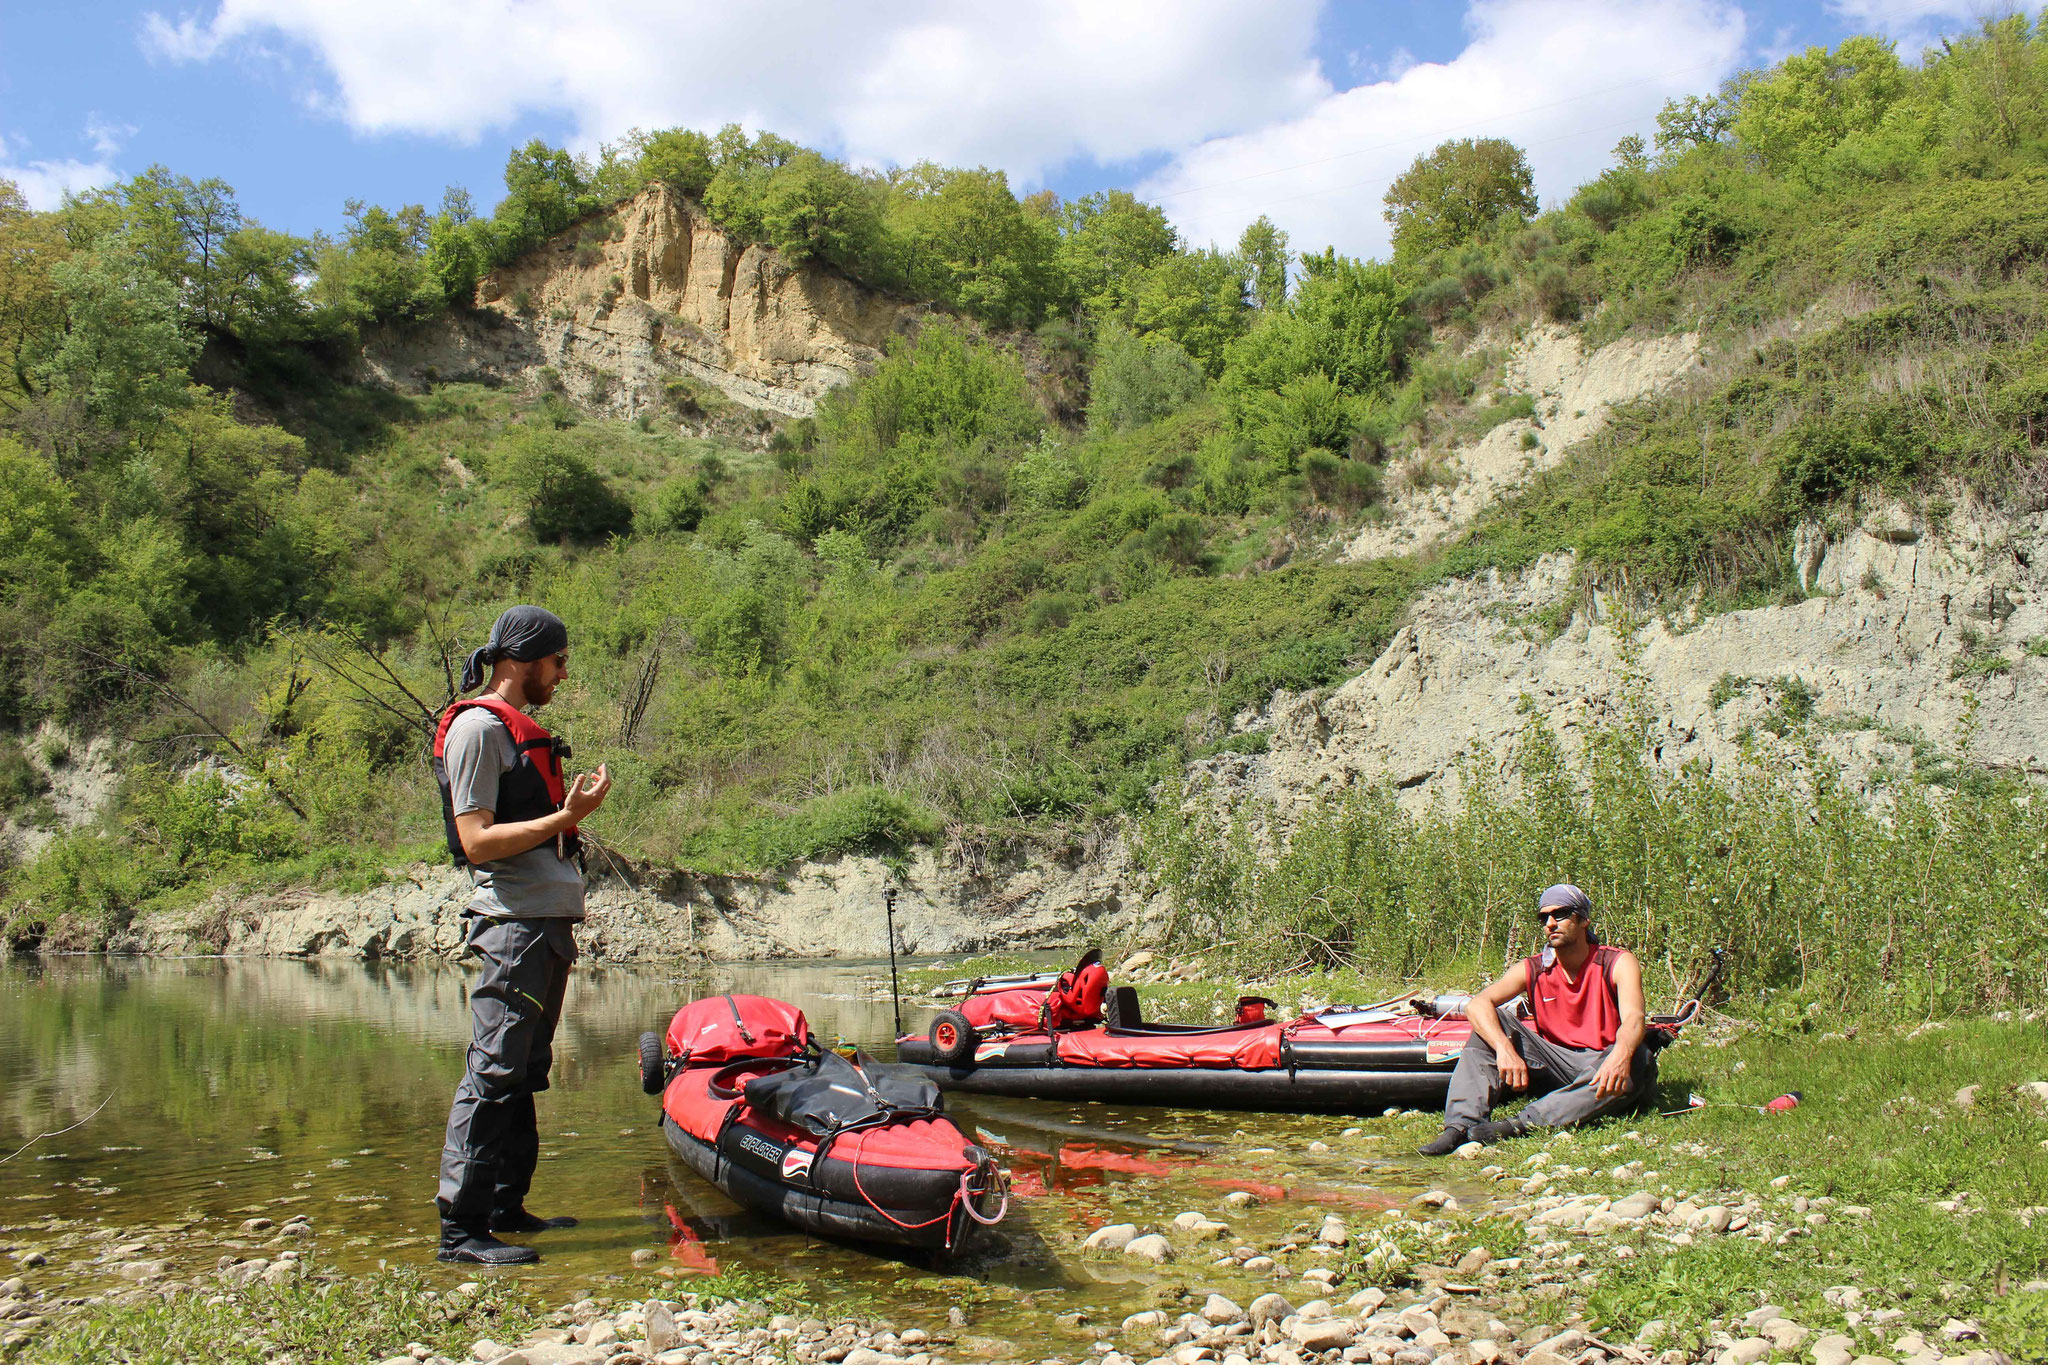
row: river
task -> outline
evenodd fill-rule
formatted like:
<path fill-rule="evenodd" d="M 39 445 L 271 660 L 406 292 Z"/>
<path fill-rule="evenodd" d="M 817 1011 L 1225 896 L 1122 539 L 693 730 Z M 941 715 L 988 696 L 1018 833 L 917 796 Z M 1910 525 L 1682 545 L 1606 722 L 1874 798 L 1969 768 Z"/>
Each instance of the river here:
<path fill-rule="evenodd" d="M 539 1099 L 544 1147 L 531 1205 L 542 1214 L 574 1213 L 581 1226 L 536 1238 L 545 1260 L 519 1273 L 547 1293 L 593 1292 L 633 1270 L 633 1252 L 650 1251 L 679 1276 L 733 1266 L 803 1282 L 819 1301 L 867 1305 L 904 1323 L 945 1323 L 948 1308 L 966 1307 L 977 1330 L 1086 1350 L 1084 1326 L 1054 1319 L 1078 1312 L 1097 1325 L 1148 1306 L 1161 1279 L 1250 1295 L 1275 1286 L 1228 1266 L 1148 1266 L 1082 1257 L 1078 1240 L 1104 1221 L 1165 1222 L 1187 1208 L 1230 1219 L 1233 1236 L 1217 1245 L 1268 1244 L 1322 1209 L 1367 1210 L 1404 1202 L 1433 1171 L 1387 1156 L 1371 1121 L 948 1097 L 948 1114 L 1012 1168 L 1018 1200 L 1003 1227 L 953 1258 L 921 1259 L 815 1240 L 737 1207 L 667 1154 L 656 1103 L 639 1090 L 635 1041 L 693 995 L 732 990 L 779 996 L 801 1005 L 821 1039 L 858 1041 L 887 1058 L 892 1031 L 886 962 L 722 964 L 689 973 L 579 966 L 557 1044 L 553 1089 Z M 242 1218 L 311 1216 L 324 1263 L 349 1271 L 410 1262 L 455 1282 L 464 1274 L 432 1262 L 437 1226 L 431 1201 L 442 1125 L 466 1046 L 465 975 L 451 966 L 206 958 L 136 960 L 56 957 L 0 965 L 0 1156 L 44 1132 L 79 1124 L 0 1163 L 0 1236 L 30 1242 L 60 1219 L 90 1225 L 215 1227 L 228 1248 Z M 111 1265 L 58 1259 L 37 1278 L 81 1292 L 106 1287 Z M 1224 1213 L 1221 1197 L 1238 1188 L 1258 1194 L 1258 1208 Z M 905 1001 L 905 1023 L 921 1027 L 931 1008 Z"/>

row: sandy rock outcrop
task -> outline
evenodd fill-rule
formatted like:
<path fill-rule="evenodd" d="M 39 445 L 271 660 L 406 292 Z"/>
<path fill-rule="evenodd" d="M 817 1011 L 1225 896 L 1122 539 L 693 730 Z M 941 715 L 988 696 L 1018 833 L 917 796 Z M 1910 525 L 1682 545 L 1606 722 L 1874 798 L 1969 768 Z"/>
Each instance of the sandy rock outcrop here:
<path fill-rule="evenodd" d="M 402 389 L 458 378 L 484 378 L 535 389 L 557 382 L 582 405 L 606 415 L 628 417 L 664 405 L 663 383 L 681 374 L 706 382 L 739 404 L 787 416 L 809 416 L 822 394 L 874 366 L 888 337 L 913 328 L 921 311 L 816 265 L 792 265 L 772 248 L 734 240 L 708 218 L 698 205 L 664 186 L 653 186 L 600 219 L 577 225 L 479 282 L 475 310 L 402 332 L 386 332 L 371 338 L 362 355 L 365 377 Z"/>
<path fill-rule="evenodd" d="M 1342 563 L 1417 551 L 1463 527 L 1485 508 L 1561 462 L 1570 448 L 1602 429 L 1613 406 L 1654 394 L 1703 369 L 1697 333 L 1617 340 L 1588 354 L 1577 334 L 1552 323 L 1535 326 L 1512 347 L 1504 367 L 1502 395 L 1526 394 L 1534 397 L 1537 419 L 1514 419 L 1495 426 L 1477 441 L 1451 451 L 1444 465 L 1450 484 L 1404 490 L 1389 502 L 1386 518 L 1362 529 L 1337 556 Z"/>
<path fill-rule="evenodd" d="M 0 853 L 17 861 L 32 858 L 58 834 L 85 826 L 98 819 L 119 784 L 115 742 L 111 736 L 78 737 L 54 721 L 45 721 L 21 742 L 24 756 L 44 788 L 40 799 L 30 803 L 28 819 L 0 818 Z"/>
<path fill-rule="evenodd" d="M 1797 545 L 1814 595 L 1803 601 L 1686 620 L 1630 619 L 1604 599 L 1578 603 L 1569 554 L 1548 557 L 1522 573 L 1447 582 L 1427 592 L 1373 666 L 1328 694 L 1283 694 L 1239 727 L 1269 731 L 1267 754 L 1218 756 L 1195 765 L 1225 800 L 1268 799 L 1286 813 L 1356 783 L 1390 780 L 1408 805 L 1459 794 L 1462 762 L 1476 755 L 1505 777 L 1519 755 L 1528 704 L 1574 752 L 1592 729 L 1621 719 L 1632 687 L 1640 689 L 1653 720 L 1652 745 L 1660 764 L 1737 762 L 1745 733 L 1762 741 L 1794 678 L 1811 694 L 1813 738 L 1861 784 L 1883 769 L 1904 776 L 1932 752 L 1951 747 L 1967 711 L 1975 705 L 1971 761 L 2037 779 L 2048 778 L 2048 711 L 2037 700 L 2048 683 L 2048 659 L 2032 652 L 2048 633 L 2048 517 L 2009 525 L 1987 512 L 1956 518 L 1940 537 L 1895 506 L 1833 531 L 1806 527 Z M 1549 633 L 1562 607 L 1575 610 L 1561 634 Z"/>
<path fill-rule="evenodd" d="M 874 858 L 849 857 L 799 864 L 778 878 L 704 877 L 682 872 L 595 876 L 579 943 L 594 961 L 633 962 L 884 956 L 888 950 L 883 892 L 892 883 L 900 889 L 895 919 L 899 952 L 931 954 L 1063 945 L 1121 935 L 1142 909 L 1135 871 L 1121 842 L 1111 840 L 1068 861 L 1026 860 L 978 877 L 932 850 L 920 850 L 905 866 L 900 880 Z M 217 898 L 194 909 L 141 921 L 111 950 L 152 955 L 213 951 L 229 955 L 410 961 L 461 956 L 469 877 L 454 869 L 421 866 L 390 883 L 352 895 L 290 894 L 266 898 Z"/>

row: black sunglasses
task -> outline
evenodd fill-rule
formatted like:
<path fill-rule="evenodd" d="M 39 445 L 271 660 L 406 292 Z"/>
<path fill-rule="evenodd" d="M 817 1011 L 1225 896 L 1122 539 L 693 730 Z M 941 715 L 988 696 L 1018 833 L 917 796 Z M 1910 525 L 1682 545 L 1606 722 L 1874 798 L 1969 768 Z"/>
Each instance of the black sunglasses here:
<path fill-rule="evenodd" d="M 1538 921 L 1546 923 L 1555 920 L 1574 918 L 1577 912 L 1567 907 L 1540 908 L 1537 913 Z"/>

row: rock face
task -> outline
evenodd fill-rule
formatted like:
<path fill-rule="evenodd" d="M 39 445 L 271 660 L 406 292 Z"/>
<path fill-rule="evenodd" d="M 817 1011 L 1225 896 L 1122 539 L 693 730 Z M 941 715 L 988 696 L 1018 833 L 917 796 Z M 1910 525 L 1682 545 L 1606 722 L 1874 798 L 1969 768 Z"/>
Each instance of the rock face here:
<path fill-rule="evenodd" d="M 2037 778 L 2048 777 L 2048 712 L 2034 700 L 2048 681 L 2048 659 L 2029 651 L 2048 631 L 2048 517 L 2006 522 L 1985 511 L 1956 516 L 1939 537 L 1893 506 L 1831 535 L 1815 526 L 1798 538 L 1815 595 L 1801 602 L 1679 621 L 1628 619 L 1602 598 L 1583 608 L 1571 598 L 1572 556 L 1550 556 L 1520 574 L 1447 582 L 1421 596 L 1406 624 L 1368 670 L 1325 695 L 1280 694 L 1260 715 L 1240 717 L 1239 728 L 1269 731 L 1266 755 L 1221 755 L 1196 765 L 1221 782 L 1220 796 L 1270 798 L 1284 814 L 1353 783 L 1391 780 L 1410 804 L 1460 792 L 1460 761 L 1480 754 L 1498 774 L 1511 772 L 1526 723 L 1524 697 L 1573 751 L 1592 727 L 1621 719 L 1632 688 L 1646 701 L 1658 761 L 1673 768 L 1696 759 L 1718 766 L 1739 759 L 1743 734 L 1762 741 L 1800 687 L 1810 695 L 1815 737 L 1857 783 L 1884 769 L 1905 773 L 1934 750 L 1950 748 L 1974 701 L 1972 761 Z M 1563 618 L 1570 624 L 1554 637 L 1544 623 Z"/>
<path fill-rule="evenodd" d="M 1588 354 L 1576 334 L 1550 323 L 1534 327 L 1512 347 L 1503 370 L 1503 395 L 1527 394 L 1535 401 L 1536 419 L 1515 419 L 1499 424 L 1474 443 L 1451 450 L 1443 466 L 1450 486 L 1423 486 L 1398 494 L 1389 504 L 1387 518 L 1361 530 L 1339 554 L 1340 563 L 1418 551 L 1465 525 L 1487 506 L 1517 490 L 1537 474 L 1560 463 L 1571 447 L 1600 430 L 1613 406 L 1651 395 L 1703 369 L 1697 334 L 1621 339 Z"/>
<path fill-rule="evenodd" d="M 481 378 L 536 389 L 558 382 L 578 402 L 605 415 L 630 417 L 664 404 L 663 383 L 680 374 L 705 382 L 740 404 L 788 416 L 810 415 L 823 393 L 874 366 L 888 337 L 913 329 L 920 310 L 865 288 L 820 266 L 790 264 L 771 248 L 733 240 L 690 200 L 663 186 L 653 186 L 600 219 L 587 220 L 479 282 L 475 310 L 401 333 L 388 331 L 371 338 L 362 355 L 366 379 L 411 389 L 440 379 Z"/>
<path fill-rule="evenodd" d="M 883 889 L 892 883 L 890 870 L 873 858 L 846 857 L 797 865 L 778 877 L 707 877 L 683 873 L 594 875 L 579 946 L 592 960 L 620 962 L 871 956 L 887 953 Z M 297 895 L 210 901 L 192 910 L 151 917 L 109 945 L 114 952 L 154 955 L 197 951 L 246 956 L 411 960 L 460 957 L 463 943 L 462 911 L 470 896 L 467 873 L 422 865 L 398 881 L 350 896 Z M 1091 851 L 1070 866 L 1040 861 L 974 876 L 929 850 L 920 851 L 906 866 L 895 916 L 898 948 L 907 953 L 945 953 L 1069 944 L 1121 925 L 1135 909 L 1135 875 L 1118 843 Z"/>

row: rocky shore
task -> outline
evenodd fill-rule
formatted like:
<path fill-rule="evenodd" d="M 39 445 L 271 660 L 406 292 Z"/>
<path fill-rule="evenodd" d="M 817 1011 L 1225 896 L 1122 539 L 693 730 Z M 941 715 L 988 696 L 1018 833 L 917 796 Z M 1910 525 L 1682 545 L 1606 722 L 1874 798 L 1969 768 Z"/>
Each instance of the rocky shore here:
<path fill-rule="evenodd" d="M 613 858 L 593 859 L 587 921 L 577 937 L 587 960 L 612 963 L 885 956 L 888 950 L 883 891 L 893 885 L 900 891 L 895 913 L 898 950 L 912 955 L 1060 947 L 1085 937 L 1121 936 L 1146 913 L 1145 893 L 1122 841 L 1111 838 L 1077 851 L 1068 859 L 1033 859 L 974 871 L 953 857 L 926 848 L 894 868 L 872 857 L 847 856 L 800 864 L 769 876 L 714 876 L 641 868 Z M 458 868 L 419 865 L 390 871 L 390 881 L 359 893 L 222 894 L 191 908 L 140 919 L 104 944 L 109 952 L 156 956 L 190 954 L 410 961 L 460 957 L 470 881 Z"/>

